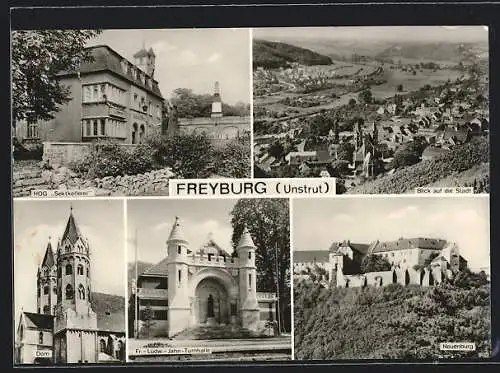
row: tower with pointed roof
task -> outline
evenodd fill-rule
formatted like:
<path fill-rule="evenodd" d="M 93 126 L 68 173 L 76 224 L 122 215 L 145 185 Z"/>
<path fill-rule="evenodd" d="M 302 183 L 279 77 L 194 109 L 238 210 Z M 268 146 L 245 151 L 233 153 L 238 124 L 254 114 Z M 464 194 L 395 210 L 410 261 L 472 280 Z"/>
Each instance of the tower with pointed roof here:
<path fill-rule="evenodd" d="M 220 92 L 219 83 L 218 81 L 215 82 L 213 100 L 212 104 L 211 117 L 214 118 L 220 118 L 223 116 L 222 111 L 222 104 Z"/>
<path fill-rule="evenodd" d="M 134 61 L 136 66 L 152 78 L 154 78 L 155 64 L 155 60 L 156 56 L 152 48 L 146 49 L 144 42 L 142 47 L 139 51 L 134 54 Z"/>
<path fill-rule="evenodd" d="M 43 260 L 38 270 L 37 277 L 37 304 L 38 314 L 54 315 L 57 302 L 57 268 L 55 258 L 49 236 L 49 239 Z"/>
<path fill-rule="evenodd" d="M 171 230 L 167 243 L 167 260 L 168 282 L 168 305 L 169 315 L 168 320 L 169 336 L 174 335 L 186 328 L 189 324 L 190 307 L 188 289 L 188 242 L 185 237 L 180 218 L 177 216 Z"/>
<path fill-rule="evenodd" d="M 97 338 L 97 317 L 92 308 L 90 296 L 91 292 L 91 270 L 90 249 L 88 241 L 80 232 L 71 207 L 70 214 L 62 237 L 58 244 L 57 253 L 57 301 L 54 331 L 55 363 L 92 363 L 98 361 Z"/>
<path fill-rule="evenodd" d="M 243 327 L 251 330 L 255 329 L 258 324 L 260 316 L 259 313 L 259 308 L 257 300 L 256 283 L 256 275 L 255 252 L 256 248 L 254 244 L 251 236 L 246 226 L 245 225 L 236 250 L 239 260 L 239 289 L 240 299 L 241 321 Z"/>

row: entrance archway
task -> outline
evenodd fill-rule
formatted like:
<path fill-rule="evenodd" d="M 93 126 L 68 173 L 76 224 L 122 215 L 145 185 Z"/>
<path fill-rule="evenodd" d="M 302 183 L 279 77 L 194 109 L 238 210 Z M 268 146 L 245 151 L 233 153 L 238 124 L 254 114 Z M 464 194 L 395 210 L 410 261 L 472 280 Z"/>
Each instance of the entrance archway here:
<path fill-rule="evenodd" d="M 215 277 L 208 277 L 201 280 L 196 287 L 195 293 L 194 312 L 196 324 L 228 324 L 230 315 L 229 296 L 228 292 L 224 285 Z"/>

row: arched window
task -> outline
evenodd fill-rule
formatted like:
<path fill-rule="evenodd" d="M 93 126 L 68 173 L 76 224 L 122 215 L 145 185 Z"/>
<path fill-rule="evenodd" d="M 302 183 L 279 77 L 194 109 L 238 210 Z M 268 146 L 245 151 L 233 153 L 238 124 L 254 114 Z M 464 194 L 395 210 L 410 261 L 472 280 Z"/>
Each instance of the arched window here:
<path fill-rule="evenodd" d="M 84 300 L 85 300 L 85 289 L 83 285 L 81 284 L 80 284 L 78 289 L 79 299 Z"/>
<path fill-rule="evenodd" d="M 80 275 L 84 275 L 84 268 L 82 264 L 79 264 L 77 267 L 77 274 Z"/>
<path fill-rule="evenodd" d="M 72 266 L 71 264 L 67 264 L 65 267 L 65 274 L 67 275 L 71 275 L 72 273 Z"/>
<path fill-rule="evenodd" d="M 104 339 L 101 339 L 99 343 L 100 347 L 100 352 L 105 353 L 106 351 L 106 343 Z"/>
<path fill-rule="evenodd" d="M 87 290 L 87 298 L 90 303 L 91 300 L 91 294 L 90 287 L 88 287 Z"/>
<path fill-rule="evenodd" d="M 43 290 L 44 295 L 45 295 L 49 294 L 49 288 L 50 290 L 49 286 L 45 286 Z"/>
<path fill-rule="evenodd" d="M 90 271 L 88 267 L 87 266 L 86 275 L 88 277 L 90 277 Z"/>
<path fill-rule="evenodd" d="M 69 283 L 66 287 L 65 292 L 66 299 L 73 299 L 74 295 L 74 291 L 71 285 Z"/>
<path fill-rule="evenodd" d="M 248 255 L 248 259 L 251 259 L 252 257 L 251 253 L 252 254 L 249 250 Z"/>
<path fill-rule="evenodd" d="M 57 277 L 60 278 L 62 277 L 62 271 L 61 267 L 58 267 L 57 272 Z"/>
<path fill-rule="evenodd" d="M 39 344 L 43 344 L 44 342 L 44 336 L 43 332 L 40 332 L 39 335 Z"/>
<path fill-rule="evenodd" d="M 56 294 L 57 294 L 57 287 L 54 286 L 53 289 L 53 293 Z"/>

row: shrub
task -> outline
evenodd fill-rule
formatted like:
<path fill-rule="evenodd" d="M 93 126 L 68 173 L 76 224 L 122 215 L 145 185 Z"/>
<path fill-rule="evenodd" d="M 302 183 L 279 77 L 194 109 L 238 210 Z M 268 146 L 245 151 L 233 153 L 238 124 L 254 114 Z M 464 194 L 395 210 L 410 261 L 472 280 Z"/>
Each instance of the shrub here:
<path fill-rule="evenodd" d="M 220 149 L 214 151 L 214 172 L 219 175 L 231 178 L 250 178 L 250 163 L 251 151 L 249 138 L 238 138 L 230 141 L 227 145 Z"/>
<path fill-rule="evenodd" d="M 178 178 L 204 178 L 211 175 L 213 163 L 213 148 L 206 136 L 194 134 L 183 134 L 171 138 L 163 137 L 149 140 L 148 145 L 151 149 L 152 157 L 157 164 L 162 167 L 170 167 Z"/>
<path fill-rule="evenodd" d="M 383 271 L 387 271 L 391 270 L 391 265 L 386 259 L 381 256 L 371 254 L 373 255 L 368 255 L 364 257 L 361 263 L 361 269 L 362 273 L 377 272 Z"/>
<path fill-rule="evenodd" d="M 14 160 L 42 160 L 43 152 L 43 144 L 40 143 L 22 144 L 15 137 L 13 140 L 13 154 Z"/>
<path fill-rule="evenodd" d="M 102 178 L 108 176 L 114 176 L 133 175 L 147 172 L 153 170 L 154 166 L 151 147 L 144 145 L 139 145 L 132 150 L 126 149 L 114 143 L 97 143 L 89 155 L 82 160 L 69 165 L 71 169 L 82 176 L 88 178 Z"/>

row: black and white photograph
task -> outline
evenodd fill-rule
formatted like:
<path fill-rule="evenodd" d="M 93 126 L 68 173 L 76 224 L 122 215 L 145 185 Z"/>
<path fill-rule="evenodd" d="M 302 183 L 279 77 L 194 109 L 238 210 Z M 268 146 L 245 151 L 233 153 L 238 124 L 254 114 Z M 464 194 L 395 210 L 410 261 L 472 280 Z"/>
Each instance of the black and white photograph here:
<path fill-rule="evenodd" d="M 124 202 L 120 200 L 50 201 L 16 200 L 14 204 L 14 343 L 14 364 L 53 365 L 57 364 L 102 363 L 120 364 L 126 361 L 126 301 L 124 296 L 126 287 L 124 223 Z"/>
<path fill-rule="evenodd" d="M 175 200 L 134 199 L 127 202 L 128 227 L 127 254 L 129 295 L 128 328 L 128 359 L 132 362 L 152 362 L 180 360 L 241 361 L 266 360 L 291 360 L 291 317 L 289 207 L 288 199 L 252 199 L 193 199 Z"/>
<path fill-rule="evenodd" d="M 387 359 L 391 360 L 488 359 L 492 356 L 491 337 L 490 247 L 489 196 L 470 195 L 466 197 L 411 197 L 397 196 L 378 198 L 360 196 L 327 200 L 323 199 L 295 199 L 292 205 L 293 233 L 292 237 L 294 296 L 294 358 L 300 360 L 336 360 Z"/>
<path fill-rule="evenodd" d="M 338 194 L 392 194 L 413 193 L 416 187 L 473 187 L 476 193 L 489 193 L 489 92 L 488 88 L 489 62 L 488 26 L 373 26 L 363 27 L 260 28 L 253 29 L 253 122 L 254 177 L 336 177 Z"/>
<path fill-rule="evenodd" d="M 20 30 L 11 32 L 12 58 L 11 71 L 12 81 L 13 197 L 29 196 L 32 190 L 91 190 L 94 196 L 121 196 L 168 195 L 168 181 L 173 178 L 247 178 L 251 176 L 250 112 L 251 90 L 251 42 L 250 29 L 215 29 L 40 30 Z"/>

